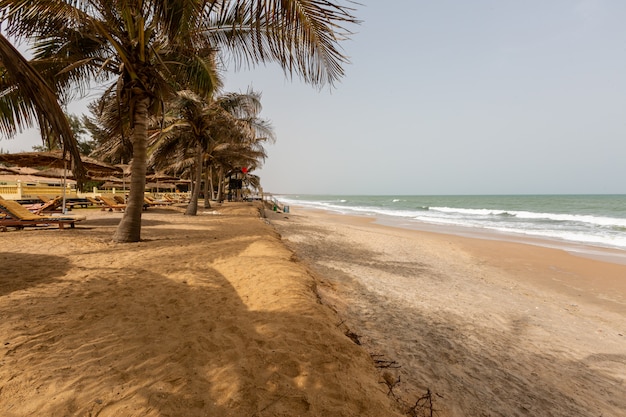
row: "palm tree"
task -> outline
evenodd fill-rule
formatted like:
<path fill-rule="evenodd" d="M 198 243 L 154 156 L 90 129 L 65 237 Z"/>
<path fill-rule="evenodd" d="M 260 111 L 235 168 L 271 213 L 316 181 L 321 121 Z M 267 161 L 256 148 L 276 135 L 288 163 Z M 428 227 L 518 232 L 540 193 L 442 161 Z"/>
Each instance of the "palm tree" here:
<path fill-rule="evenodd" d="M 307 0 L 77 0 L 0 0 L 0 8 L 8 34 L 19 39 L 26 38 L 34 40 L 35 57 L 60 93 L 68 95 L 76 85 L 79 91 L 88 88 L 90 81 L 112 82 L 106 92 L 115 97 L 121 109 L 128 111 L 133 157 L 128 207 L 113 237 L 116 242 L 134 242 L 140 240 L 142 210 L 147 156 L 148 116 L 158 114 L 165 100 L 179 85 L 206 94 L 216 89 L 212 71 L 216 51 L 229 52 L 237 65 L 277 61 L 288 74 L 300 74 L 306 81 L 316 85 L 331 84 L 343 75 L 342 65 L 347 61 L 337 44 L 349 35 L 341 25 L 356 22 L 349 8 L 329 1 Z"/>
<path fill-rule="evenodd" d="M 167 125 L 161 132 L 154 146 L 155 163 L 169 160 L 163 156 L 174 152 L 186 158 L 191 155 L 189 166 L 193 167 L 192 174 L 192 189 L 191 198 L 185 213 L 187 215 L 196 215 L 204 162 L 205 153 L 211 143 L 216 141 L 215 134 L 217 118 L 217 114 L 207 101 L 191 91 L 184 90 L 177 93 L 176 99 L 169 103 L 175 115 L 169 121 Z"/>
<path fill-rule="evenodd" d="M 258 168 L 267 156 L 262 145 L 269 138 L 263 137 L 258 137 L 253 140 L 245 140 L 217 150 L 212 154 L 212 166 L 217 173 L 218 192 L 217 199 L 222 202 L 224 190 L 226 183 L 226 173 L 231 172 L 243 173 L 246 182 L 258 189 L 260 185 L 258 178 L 249 173 Z M 243 172 L 245 167 L 245 173 Z"/>
<path fill-rule="evenodd" d="M 75 83 L 85 89 L 94 78 L 100 82 L 113 81 L 104 94 L 115 98 L 120 110 L 128 113 L 133 157 L 131 168 L 130 192 L 127 209 L 113 237 L 118 242 L 140 241 L 141 217 L 145 190 L 147 125 L 149 115 L 158 113 L 161 104 L 177 83 L 192 85 L 199 91 L 210 91 L 214 88 L 212 74 L 206 71 L 207 65 L 214 62 L 214 53 L 207 36 L 194 33 L 200 21 L 196 8 L 199 2 L 185 1 L 130 0 L 126 1 L 100 0 L 83 1 L 43 0 L 37 1 L 1 0 L 0 5 L 6 16 L 7 28 L 14 37 L 28 36 L 34 39 L 35 57 L 55 81 L 58 91 L 68 92 Z"/>
<path fill-rule="evenodd" d="M 274 142 L 276 137 L 270 122 L 258 117 L 261 110 L 261 94 L 250 90 L 246 93 L 228 93 L 221 96 L 216 100 L 216 104 L 234 118 L 237 128 L 234 133 L 224 140 L 224 144 L 216 146 L 210 153 L 210 172 L 215 168 L 218 174 L 218 182 L 219 192 L 218 199 L 222 199 L 221 193 L 223 189 L 225 172 L 244 167 L 250 171 L 258 168 L 267 156 L 264 147 L 265 142 Z M 208 199 L 205 195 L 205 208 L 208 203 Z M 245 174 L 248 179 L 250 174 Z"/>
<path fill-rule="evenodd" d="M 250 137 L 242 136 L 234 142 L 218 145 L 211 150 L 209 163 L 206 169 L 206 176 L 211 184 L 211 191 L 213 191 L 213 179 L 218 184 L 217 197 L 219 201 L 223 200 L 223 194 L 225 183 L 225 173 L 236 169 L 240 170 L 245 167 L 248 172 L 245 176 L 254 187 L 258 189 L 260 185 L 260 180 L 255 176 L 249 173 L 260 167 L 267 155 L 263 146 L 263 143 L 269 140 L 274 141 L 273 133 L 263 136 Z M 210 207 L 208 200 L 208 189 L 205 198 L 205 207 Z"/>
<path fill-rule="evenodd" d="M 262 140 L 273 139 L 273 132 L 268 123 L 257 117 L 261 109 L 260 102 L 260 94 L 250 91 L 245 94 L 232 93 L 221 96 L 214 100 L 204 99 L 191 91 L 185 90 L 178 93 L 177 98 L 170 103 L 173 117 L 168 118 L 167 125 L 156 138 L 152 146 L 152 158 L 156 167 L 162 169 L 172 165 L 172 161 L 193 167 L 192 178 L 194 179 L 191 198 L 185 214 L 196 216 L 202 176 L 206 162 L 210 160 L 216 152 L 228 150 L 233 154 L 239 153 L 241 160 L 242 150 L 246 146 L 249 152 L 254 146 L 258 151 Z M 257 152 L 257 157 L 264 157 L 265 153 Z M 189 155 L 193 155 L 193 162 L 189 161 Z M 266 134 L 262 139 L 258 133 Z"/>

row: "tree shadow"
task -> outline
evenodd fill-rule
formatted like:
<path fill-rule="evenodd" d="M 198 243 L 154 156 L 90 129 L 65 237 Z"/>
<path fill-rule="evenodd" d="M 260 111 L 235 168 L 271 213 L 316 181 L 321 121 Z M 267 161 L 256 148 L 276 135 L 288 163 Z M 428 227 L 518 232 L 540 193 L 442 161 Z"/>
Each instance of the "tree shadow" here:
<path fill-rule="evenodd" d="M 39 285 L 53 282 L 65 275 L 70 266 L 69 260 L 65 256 L 42 255 L 32 255 L 20 253 L 6 252 L 0 252 L 0 265 L 5 266 L 4 270 L 0 275 L 0 296 Z M 14 266 L 19 264 L 19 268 L 11 267 L 8 273 L 8 266 Z"/>
<path fill-rule="evenodd" d="M 423 280 L 445 281 L 446 277 L 434 276 L 427 265 L 410 261 L 389 263 L 379 260 L 380 253 L 339 243 L 328 237 L 328 231 L 322 228 L 289 225 L 288 233 L 295 242 L 285 241 L 295 252 L 310 260 L 312 268 L 321 273 L 329 284 L 322 292 L 330 300 L 340 300 L 341 304 L 336 306 L 350 329 L 357 333 L 367 349 L 399 364 L 401 368 L 397 372 L 403 382 L 393 389 L 407 406 L 430 390 L 436 394 L 436 408 L 452 415 L 469 415 L 520 416 L 535 415 L 569 417 L 575 415 L 626 415 L 626 399 L 623 395 L 623 377 L 626 373 L 626 355 L 595 354 L 576 361 L 568 352 L 540 349 L 530 344 L 533 325 L 528 315 L 517 313 L 509 315 L 505 331 L 452 313 L 444 306 L 425 309 L 420 307 L 419 297 L 429 295 L 419 290 Z M 368 277 L 355 275 L 355 271 L 366 271 Z M 349 268 L 342 268 L 341 264 L 350 264 Z M 406 300 L 415 296 L 414 303 Z"/>
<path fill-rule="evenodd" d="M 85 227 L 93 226 L 100 227 L 113 227 L 118 225 L 121 221 L 121 217 L 119 216 L 117 217 L 108 217 L 88 218 L 84 221 L 80 223 L 80 226 Z M 167 224 L 167 222 L 157 220 L 149 219 L 142 219 L 142 225 L 147 227 L 152 226 Z"/>
<path fill-rule="evenodd" d="M 427 393 L 434 393 L 435 408 L 444 411 L 443 415 L 494 416 L 520 416 L 534 415 L 567 417 L 575 415 L 626 415 L 626 398 L 623 393 L 626 370 L 626 354 L 605 354 L 599 341 L 597 353 L 577 359 L 578 352 L 569 352 L 566 345 L 551 342 L 556 337 L 535 338 L 537 332 L 545 331 L 536 323 L 543 318 L 512 310 L 501 317 L 492 317 L 497 325 L 487 320 L 455 314 L 453 307 L 435 305 L 432 300 L 421 301 L 435 296 L 434 291 L 448 291 L 447 278 L 426 265 L 410 260 L 388 263 L 378 251 L 361 248 L 355 240 L 344 239 L 339 228 L 293 223 L 275 220 L 274 225 L 289 238 L 284 241 L 297 254 L 310 261 L 311 267 L 322 274 L 329 285 L 322 288 L 322 296 L 336 307 L 348 327 L 359 335 L 359 339 L 370 352 L 401 366 L 395 372 L 402 382 L 392 389 L 407 407 Z"/>
<path fill-rule="evenodd" d="M 69 256 L 55 274 L 57 278 L 66 275 L 70 262 L 76 267 L 61 285 L 46 285 L 29 294 L 27 304 L 17 299 L 2 300 L 4 356 L 0 382 L 0 414 L 11 415 L 11 410 L 21 410 L 17 415 L 180 416 L 195 417 L 209 415 L 224 416 L 321 415 L 377 415 L 367 410 L 368 402 L 348 413 L 332 413 L 346 404 L 345 384 L 362 385 L 363 381 L 348 381 L 344 374 L 354 360 L 347 340 L 338 332 L 336 340 L 318 340 L 321 334 L 328 334 L 327 324 L 306 313 L 250 309 L 226 276 L 209 264 L 224 258 L 238 258 L 256 244 L 258 238 L 231 231 L 215 243 L 209 238 L 192 244 L 188 238 L 168 239 L 168 228 L 158 228 L 157 240 L 141 243 L 133 256 L 127 256 L 128 246 L 112 244 L 85 249 Z M 184 256 L 172 259 L 166 255 L 186 244 Z M 311 347 L 311 340 L 327 347 L 325 356 L 319 356 L 320 349 Z M 44 257 L 36 268 L 43 271 L 50 259 Z M 211 251 L 211 245 L 219 245 L 221 255 Z M 255 277 L 247 268 L 238 272 Z M 333 343 L 348 347 L 345 351 L 334 347 Z M 193 236 L 207 232 L 190 230 Z M 314 400 L 323 395 L 324 401 Z"/>

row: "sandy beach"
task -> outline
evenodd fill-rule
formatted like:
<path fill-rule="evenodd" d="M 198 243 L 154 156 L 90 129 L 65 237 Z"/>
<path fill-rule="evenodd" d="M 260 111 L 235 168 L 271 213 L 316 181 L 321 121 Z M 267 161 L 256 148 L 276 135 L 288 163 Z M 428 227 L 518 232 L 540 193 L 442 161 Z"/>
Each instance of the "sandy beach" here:
<path fill-rule="evenodd" d="M 445 234 L 407 230 L 374 224 L 372 220 L 293 208 L 291 213 L 267 212 L 267 219 L 260 218 L 258 207 L 248 203 L 231 203 L 200 211 L 197 217 L 183 216 L 180 210 L 152 208 L 143 214 L 143 242 L 132 244 L 113 244 L 110 239 L 122 213 L 77 209 L 88 218 L 75 228 L 0 232 L 0 333 L 3 352 L 0 361 L 0 416 L 403 416 L 626 416 L 626 266 L 575 256 L 563 251 L 510 242 L 466 238 Z"/>
<path fill-rule="evenodd" d="M 369 353 L 385 362 L 394 382 L 393 395 L 402 406 L 429 415 L 423 400 L 428 396 L 438 416 L 625 416 L 626 410 L 626 266 L 573 255 L 562 250 L 504 241 L 476 239 L 445 234 L 401 229 L 375 224 L 371 218 L 352 217 L 292 207 L 290 214 L 271 213 L 271 221 L 293 252 L 319 276 L 322 301 L 333 307 Z"/>
<path fill-rule="evenodd" d="M 180 416 L 400 416 L 366 350 L 349 339 L 335 312 L 320 303 L 315 276 L 293 256 L 267 221 L 259 217 L 258 208 L 249 203 L 233 203 L 201 211 L 198 217 L 183 216 L 180 211 L 152 208 L 143 214 L 142 243 L 116 244 L 110 240 L 122 213 L 93 210 L 75 210 L 88 218 L 74 229 L 55 229 L 0 232 L 0 415 L 4 417 L 45 416 Z"/>

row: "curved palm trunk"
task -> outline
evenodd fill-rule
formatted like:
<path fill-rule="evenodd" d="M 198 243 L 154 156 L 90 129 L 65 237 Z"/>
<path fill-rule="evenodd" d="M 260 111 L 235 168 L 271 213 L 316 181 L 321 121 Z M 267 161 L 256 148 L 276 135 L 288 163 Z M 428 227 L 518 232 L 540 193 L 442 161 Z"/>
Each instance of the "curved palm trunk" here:
<path fill-rule="evenodd" d="M 133 158 L 131 166 L 131 174 L 129 195 L 126 209 L 113 237 L 113 240 L 117 242 L 136 242 L 140 241 L 141 228 L 141 217 L 144 203 L 147 160 L 147 132 L 148 110 L 149 98 L 145 98 L 140 100 L 136 103 L 134 115 L 134 130 L 132 135 L 133 153 Z"/>
<path fill-rule="evenodd" d="M 196 148 L 195 175 L 195 180 L 192 191 L 191 199 L 189 203 L 185 212 L 185 215 L 196 215 L 197 211 L 198 201 L 200 192 L 202 175 L 203 167 L 203 148 L 199 143 Z"/>

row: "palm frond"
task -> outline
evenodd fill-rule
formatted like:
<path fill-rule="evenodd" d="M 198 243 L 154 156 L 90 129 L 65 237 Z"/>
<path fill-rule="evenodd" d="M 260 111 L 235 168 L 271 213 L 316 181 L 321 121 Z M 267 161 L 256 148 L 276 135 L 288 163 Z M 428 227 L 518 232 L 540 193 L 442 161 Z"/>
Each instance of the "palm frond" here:
<path fill-rule="evenodd" d="M 218 45 L 225 45 L 238 67 L 244 64 L 248 66 L 267 61 L 276 61 L 281 65 L 287 75 L 299 74 L 307 82 L 316 85 L 335 84 L 344 74 L 343 66 L 349 62 L 347 57 L 339 47 L 339 42 L 347 40 L 352 33 L 347 29 L 348 25 L 359 24 L 358 20 L 353 16 L 354 8 L 328 1 L 310 0 L 242 0 L 240 1 L 220 1 L 221 12 L 210 16 L 208 31 Z"/>
<path fill-rule="evenodd" d="M 79 149 L 68 121 L 58 102 L 55 94 L 46 82 L 41 76 L 6 38 L 0 34 L 0 59 L 5 70 L 5 74 L 10 76 L 11 81 L 15 84 L 19 93 L 20 99 L 16 100 L 18 104 L 11 109 L 7 105 L 6 110 L 11 110 L 13 117 L 13 123 L 20 127 L 32 123 L 32 114 L 37 118 L 42 135 L 46 135 L 48 131 L 60 140 L 63 150 L 70 155 L 71 168 L 80 187 L 86 180 L 86 173 L 81 161 Z M 2 126 L 6 127 L 11 119 L 4 119 Z M 11 129 L 9 128 L 4 133 L 11 133 Z"/>

